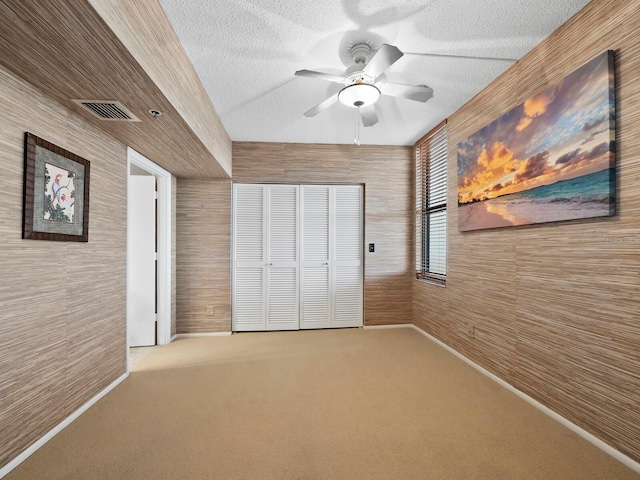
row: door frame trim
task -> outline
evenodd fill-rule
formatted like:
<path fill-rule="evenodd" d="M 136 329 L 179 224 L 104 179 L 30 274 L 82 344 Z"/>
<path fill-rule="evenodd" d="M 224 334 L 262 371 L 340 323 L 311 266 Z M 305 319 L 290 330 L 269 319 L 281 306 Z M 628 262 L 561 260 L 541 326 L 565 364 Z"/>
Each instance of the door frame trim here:
<path fill-rule="evenodd" d="M 157 333 L 158 345 L 168 344 L 171 340 L 172 267 L 171 250 L 172 196 L 171 181 L 172 177 L 171 173 L 156 164 L 130 147 L 127 147 L 127 191 L 130 191 L 129 178 L 131 174 L 131 164 L 150 172 L 157 180 L 157 243 L 158 247 L 157 282 Z M 127 260 L 126 265 L 127 287 L 127 295 L 129 286 L 130 268 L 129 255 L 130 241 L 129 194 L 127 200 Z M 129 369 L 128 351 L 129 347 L 128 324 L 127 319 L 127 373 Z"/>

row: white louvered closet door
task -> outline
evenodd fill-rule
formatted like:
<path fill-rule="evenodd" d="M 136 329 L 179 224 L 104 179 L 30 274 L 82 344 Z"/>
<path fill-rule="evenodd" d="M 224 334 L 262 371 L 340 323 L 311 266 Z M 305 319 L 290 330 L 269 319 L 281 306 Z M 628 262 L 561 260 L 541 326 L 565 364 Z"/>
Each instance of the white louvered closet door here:
<path fill-rule="evenodd" d="M 333 304 L 332 327 L 354 327 L 363 325 L 363 251 L 362 224 L 363 190 L 362 186 L 350 186 L 332 186 L 333 191 L 334 207 L 333 223 L 335 224 L 333 237 L 334 241 L 332 261 L 332 290 Z"/>
<path fill-rule="evenodd" d="M 266 246 L 265 224 L 266 208 L 265 210 L 266 185 L 253 185 L 235 184 L 234 189 L 234 226 L 233 299 L 233 331 L 257 331 L 266 329 L 266 285 L 267 281 L 265 255 Z"/>
<path fill-rule="evenodd" d="M 316 186 L 302 185 L 301 190 L 301 236 L 302 236 L 300 325 L 300 329 L 328 328 L 332 326 L 332 314 L 329 261 L 331 256 L 330 247 L 330 194 L 331 186 Z"/>
<path fill-rule="evenodd" d="M 267 187 L 268 195 L 268 208 L 267 223 L 268 227 L 267 258 L 267 315 L 266 330 L 297 330 L 299 326 L 298 316 L 299 312 L 298 291 L 299 286 L 298 265 L 298 185 L 272 185 Z"/>
<path fill-rule="evenodd" d="M 283 330 L 362 326 L 363 322 L 363 192 L 362 186 L 278 185 L 258 185 L 234 184 L 233 325 L 233 331 Z"/>

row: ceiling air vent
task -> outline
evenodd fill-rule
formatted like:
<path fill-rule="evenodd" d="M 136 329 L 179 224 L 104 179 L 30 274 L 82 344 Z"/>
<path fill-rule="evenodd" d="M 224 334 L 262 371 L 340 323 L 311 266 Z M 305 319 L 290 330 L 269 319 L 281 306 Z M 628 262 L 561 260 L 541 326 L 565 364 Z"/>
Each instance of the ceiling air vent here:
<path fill-rule="evenodd" d="M 72 101 L 90 111 L 94 115 L 102 120 L 113 121 L 120 121 L 139 122 L 140 120 L 134 115 L 121 103 L 117 101 L 101 100 L 87 100 L 73 99 Z"/>

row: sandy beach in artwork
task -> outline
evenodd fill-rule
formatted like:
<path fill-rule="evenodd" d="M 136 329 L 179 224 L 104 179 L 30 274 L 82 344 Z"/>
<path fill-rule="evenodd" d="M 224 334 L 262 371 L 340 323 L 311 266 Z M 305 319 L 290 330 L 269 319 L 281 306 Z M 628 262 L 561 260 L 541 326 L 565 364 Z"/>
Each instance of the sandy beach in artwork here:
<path fill-rule="evenodd" d="M 482 201 L 472 202 L 458 206 L 458 223 L 460 231 L 464 231 L 550 222 L 611 215 L 615 210 L 615 198 L 612 184 L 615 177 L 615 169 L 606 169 L 601 171 L 529 190 Z"/>
<path fill-rule="evenodd" d="M 504 205 L 489 205 L 487 201 L 463 205 L 458 207 L 458 222 L 460 231 L 465 231 L 494 228 L 509 226 L 529 224 L 532 222 L 509 213 Z"/>

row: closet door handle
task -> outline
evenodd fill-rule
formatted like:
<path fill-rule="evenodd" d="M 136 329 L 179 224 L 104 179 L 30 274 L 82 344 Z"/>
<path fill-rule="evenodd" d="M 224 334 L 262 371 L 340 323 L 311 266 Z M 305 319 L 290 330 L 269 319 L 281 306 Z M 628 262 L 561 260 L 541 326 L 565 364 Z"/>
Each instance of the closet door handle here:
<path fill-rule="evenodd" d="M 329 262 L 323 262 L 323 264 L 321 265 L 328 266 L 329 264 Z"/>

